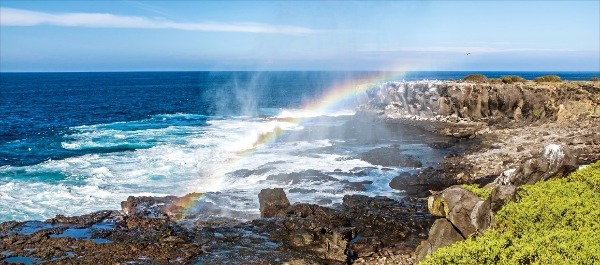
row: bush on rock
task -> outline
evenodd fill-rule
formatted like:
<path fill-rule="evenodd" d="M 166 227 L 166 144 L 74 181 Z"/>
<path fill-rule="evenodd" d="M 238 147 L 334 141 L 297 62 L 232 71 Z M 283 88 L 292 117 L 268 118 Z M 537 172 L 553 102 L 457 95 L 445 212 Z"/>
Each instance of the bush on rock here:
<path fill-rule="evenodd" d="M 423 260 L 420 264 L 598 264 L 600 260 L 600 228 L 600 207 L 600 168 L 600 160 L 585 168 L 572 173 L 564 178 L 558 178 L 522 186 L 523 191 L 519 192 L 520 199 L 515 202 L 509 202 L 497 213 L 492 228 L 488 229 L 483 235 L 455 243 L 451 246 L 440 248 Z"/>

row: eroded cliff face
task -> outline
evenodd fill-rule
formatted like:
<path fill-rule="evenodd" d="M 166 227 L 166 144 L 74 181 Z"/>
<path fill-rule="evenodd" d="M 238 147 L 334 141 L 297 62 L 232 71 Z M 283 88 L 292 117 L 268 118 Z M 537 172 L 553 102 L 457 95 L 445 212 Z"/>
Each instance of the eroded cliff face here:
<path fill-rule="evenodd" d="M 446 81 L 416 81 L 414 82 L 390 82 L 378 85 L 368 92 L 369 103 L 365 105 L 364 109 L 376 111 L 389 119 L 407 122 L 418 120 L 421 122 L 413 124 L 438 133 L 460 137 L 469 136 L 477 131 L 491 125 L 503 127 L 509 127 L 528 123 L 563 120 L 577 120 L 591 116 L 600 115 L 600 82 L 583 82 L 539 83 L 529 82 L 510 84 L 482 83 L 473 83 Z M 440 122 L 447 123 L 443 125 L 434 124 Z M 456 125 L 448 127 L 448 122 Z"/>
<path fill-rule="evenodd" d="M 469 183 L 477 180 L 484 184 L 507 169 L 514 169 L 522 162 L 534 156 L 547 145 L 556 144 L 568 147 L 579 164 L 587 164 L 600 159 L 600 133 L 600 82 L 572 81 L 549 83 L 524 82 L 511 84 L 491 83 L 476 83 L 445 81 L 417 81 L 413 82 L 392 82 L 380 84 L 368 91 L 368 103 L 361 106 L 365 114 L 373 114 L 390 122 L 415 126 L 433 132 L 458 138 L 476 138 L 476 148 L 464 154 L 445 158 L 442 168 L 429 175 L 441 176 L 445 179 L 461 183 Z M 429 177 L 421 182 L 432 182 Z"/>

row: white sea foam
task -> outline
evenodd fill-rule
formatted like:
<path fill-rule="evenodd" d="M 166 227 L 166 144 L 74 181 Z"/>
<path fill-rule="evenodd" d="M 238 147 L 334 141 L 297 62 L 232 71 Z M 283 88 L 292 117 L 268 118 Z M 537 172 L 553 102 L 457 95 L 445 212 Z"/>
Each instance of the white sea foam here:
<path fill-rule="evenodd" d="M 307 110 L 302 110 L 298 109 L 294 110 L 293 109 L 289 110 L 284 110 L 279 113 L 276 117 L 281 119 L 290 118 L 312 118 L 322 116 L 332 117 L 347 116 L 353 115 L 357 112 L 354 110 L 345 109 L 332 112 L 321 111 Z"/>
<path fill-rule="evenodd" d="M 291 201 L 314 203 L 320 199 L 327 198 L 339 203 L 345 194 L 356 193 L 375 195 L 399 196 L 398 192 L 390 189 L 387 183 L 403 169 L 384 170 L 352 156 L 369 148 L 362 146 L 350 146 L 339 149 L 331 139 L 302 139 L 304 127 L 287 121 L 269 118 L 231 118 L 209 120 L 201 126 L 193 126 L 184 122 L 180 125 L 158 126 L 146 121 L 133 125 L 118 123 L 75 127 L 62 144 L 67 149 L 105 148 L 128 144 L 152 143 L 141 148 L 124 151 L 94 153 L 22 167 L 5 166 L 0 168 L 0 220 L 47 219 L 57 214 L 76 215 L 104 209 L 120 209 L 120 202 L 131 196 L 151 196 L 184 195 L 190 192 L 205 192 L 204 200 L 215 203 L 224 209 L 247 212 L 252 216 L 258 215 L 257 193 L 263 188 L 282 187 L 286 190 Z M 267 181 L 269 175 L 296 173 L 314 169 L 341 181 L 321 180 L 286 183 Z M 159 123 L 163 119 L 202 119 L 206 117 L 183 114 L 159 115 L 152 118 Z M 366 191 L 349 190 L 343 181 L 372 181 L 373 185 L 365 185 Z M 272 133 L 277 129 L 292 134 L 267 141 L 258 141 L 262 135 Z M 351 115 L 336 113 L 330 124 L 337 125 L 340 115 Z M 235 176 L 241 169 L 251 172 L 244 177 Z M 306 193 L 288 192 L 293 188 L 307 189 Z M 368 168 L 360 175 L 352 175 L 358 168 Z"/>

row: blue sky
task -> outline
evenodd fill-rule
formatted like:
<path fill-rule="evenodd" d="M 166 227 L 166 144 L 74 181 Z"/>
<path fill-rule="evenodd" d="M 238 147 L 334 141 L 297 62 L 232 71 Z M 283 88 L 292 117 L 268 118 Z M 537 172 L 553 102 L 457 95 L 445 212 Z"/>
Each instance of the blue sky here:
<path fill-rule="evenodd" d="M 583 70 L 600 71 L 600 1 L 366 1 L 362 2 L 322 1 L 105 1 L 12 1 L 2 0 L 0 14 L 0 71 L 143 71 L 166 70 L 516 70 L 549 70 L 554 71 Z"/>

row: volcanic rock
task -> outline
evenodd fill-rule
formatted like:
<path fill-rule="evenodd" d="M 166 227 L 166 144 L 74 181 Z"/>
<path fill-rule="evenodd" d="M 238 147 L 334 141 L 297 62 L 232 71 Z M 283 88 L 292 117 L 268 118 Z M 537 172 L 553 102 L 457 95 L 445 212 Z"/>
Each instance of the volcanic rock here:
<path fill-rule="evenodd" d="M 261 190 L 258 196 L 259 200 L 261 217 L 265 218 L 266 217 L 271 217 L 275 216 L 283 210 L 286 210 L 290 205 L 289 201 L 285 193 L 282 188 L 275 188 L 271 189 L 265 189 Z"/>
<path fill-rule="evenodd" d="M 437 216 L 442 216 L 448 219 L 458 230 L 465 238 L 477 232 L 485 230 L 491 224 L 490 205 L 490 201 L 485 201 L 473 193 L 459 186 L 453 186 L 428 198 L 428 205 L 431 213 Z"/>
<path fill-rule="evenodd" d="M 410 155 L 406 155 L 401 153 L 401 149 L 396 145 L 392 145 L 394 146 L 376 148 L 368 151 L 360 155 L 360 159 L 375 165 L 385 166 L 388 167 L 392 166 L 407 167 L 421 167 L 422 163 Z"/>
<path fill-rule="evenodd" d="M 460 241 L 465 239 L 454 227 L 446 218 L 436 219 L 429 232 L 429 236 L 427 240 L 421 242 L 421 244 L 416 248 L 415 253 L 417 261 L 422 260 L 427 255 L 441 247 L 448 246 L 455 242 Z"/>

